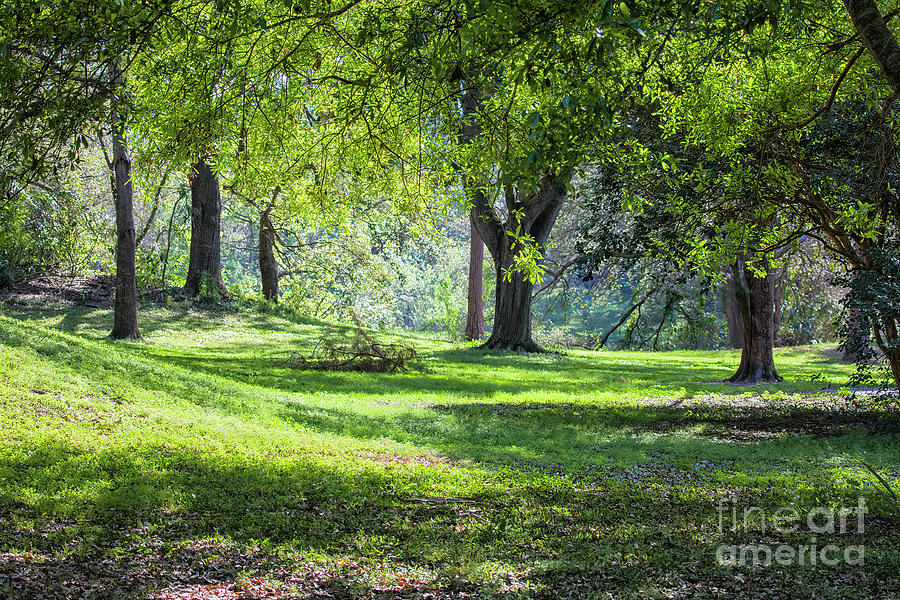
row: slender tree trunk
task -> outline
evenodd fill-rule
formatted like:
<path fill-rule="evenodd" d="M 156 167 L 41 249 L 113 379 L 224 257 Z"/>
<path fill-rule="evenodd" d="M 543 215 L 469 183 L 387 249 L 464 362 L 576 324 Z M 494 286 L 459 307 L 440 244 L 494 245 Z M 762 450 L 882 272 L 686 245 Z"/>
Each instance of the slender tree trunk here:
<path fill-rule="evenodd" d="M 483 270 L 484 246 L 473 220 L 474 216 L 470 214 L 470 257 L 468 278 L 467 317 L 464 336 L 466 340 L 475 340 L 482 339 L 484 334 Z"/>
<path fill-rule="evenodd" d="M 869 336 L 867 324 L 860 317 L 859 312 L 856 308 L 852 308 L 848 311 L 846 329 L 846 335 L 845 339 L 841 345 L 842 353 L 841 361 L 845 363 L 853 363 L 866 354 L 864 350 L 869 343 Z"/>
<path fill-rule="evenodd" d="M 773 334 L 777 343 L 781 343 L 779 332 L 783 323 L 783 310 L 782 310 L 785 291 L 786 290 L 788 273 L 786 264 L 775 269 L 771 278 L 773 289 L 774 315 L 773 320 Z"/>
<path fill-rule="evenodd" d="M 278 266 L 274 253 L 275 237 L 275 231 L 268 210 L 261 212 L 260 220 L 258 253 L 263 295 L 266 300 L 278 303 L 278 285 L 279 281 Z"/>
<path fill-rule="evenodd" d="M 620 328 L 636 310 L 640 310 L 641 306 L 654 294 L 658 291 L 659 286 L 657 286 L 652 288 L 648 291 L 626 311 L 620 315 L 619 319 L 602 337 L 597 344 L 596 349 L 600 349 L 604 348 L 612 334 Z"/>
<path fill-rule="evenodd" d="M 771 280 L 772 275 L 769 271 L 764 277 L 758 277 L 753 272 L 745 268 L 744 261 L 739 261 L 734 270 L 736 297 L 744 323 L 740 365 L 737 371 L 728 381 L 734 383 L 749 384 L 778 382 L 782 379 L 775 368 L 773 351 L 774 347 L 774 287 Z M 768 269 L 768 264 L 764 264 L 760 267 Z"/>
<path fill-rule="evenodd" d="M 193 176 L 191 183 L 192 216 L 191 223 L 191 237 L 188 273 L 185 288 L 190 296 L 195 297 L 204 285 L 215 286 L 217 291 L 223 295 L 227 293 L 221 274 L 221 198 L 218 178 L 208 165 L 205 158 L 201 158 L 199 162 L 192 166 Z"/>
<path fill-rule="evenodd" d="M 114 323 L 111 336 L 116 339 L 140 339 L 141 335 L 139 330 L 137 318 L 137 293 L 135 259 L 136 237 L 133 210 L 133 189 L 131 173 L 132 165 L 126 142 L 124 130 L 124 120 L 118 112 L 118 98 L 113 98 L 112 103 L 112 157 L 117 238 L 116 249 L 115 296 L 114 305 Z M 113 79 L 118 86 L 121 75 L 118 71 L 118 64 L 114 63 Z"/>
<path fill-rule="evenodd" d="M 722 287 L 724 311 L 726 319 L 727 330 L 730 347 L 736 349 L 741 348 L 743 343 L 744 329 L 744 323 L 743 316 L 738 303 L 734 277 L 734 268 L 727 277 Z"/>
<path fill-rule="evenodd" d="M 173 206 L 168 225 L 166 236 L 166 247 L 163 260 L 163 263 L 161 276 L 163 288 L 168 288 L 167 281 L 167 273 L 171 249 L 172 235 L 175 216 L 181 199 L 179 196 L 176 200 Z"/>

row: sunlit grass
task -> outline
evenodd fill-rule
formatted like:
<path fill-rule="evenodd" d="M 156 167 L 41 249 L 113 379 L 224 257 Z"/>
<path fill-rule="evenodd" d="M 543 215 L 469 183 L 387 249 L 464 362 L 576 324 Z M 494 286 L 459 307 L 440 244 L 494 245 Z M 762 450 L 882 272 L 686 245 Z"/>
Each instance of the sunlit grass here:
<path fill-rule="evenodd" d="M 261 540 L 295 565 L 316 564 L 329 584 L 352 594 L 372 594 L 413 580 L 417 590 L 448 594 L 457 586 L 490 594 L 546 594 L 562 588 L 585 598 L 611 591 L 636 597 L 672 592 L 687 582 L 732 580 L 736 570 L 718 566 L 711 557 L 723 538 L 716 528 L 715 502 L 730 497 L 754 506 L 850 506 L 863 494 L 873 510 L 865 567 L 837 567 L 823 574 L 815 569 L 770 569 L 757 576 L 760 585 L 789 585 L 792 592 L 868 597 L 881 588 L 842 584 L 844 575 L 863 573 L 871 580 L 897 585 L 898 558 L 892 509 L 862 465 L 864 460 L 897 485 L 900 448 L 895 418 L 883 411 L 851 410 L 843 400 L 818 393 L 826 381 L 839 386 L 850 372 L 829 348 L 780 349 L 775 359 L 785 381 L 771 387 L 737 388 L 718 383 L 737 367 L 736 352 L 631 353 L 574 351 L 563 355 L 526 356 L 478 352 L 434 339 L 396 334 L 375 334 L 416 345 L 423 359 L 408 372 L 390 375 L 290 370 L 290 355 L 308 353 L 321 335 L 352 337 L 351 329 L 297 319 L 287 311 L 257 312 L 247 308 L 184 308 L 142 310 L 143 342 L 113 342 L 106 338 L 112 316 L 102 310 L 9 310 L 0 322 L 0 506 L 5 512 L 0 552 L 39 553 L 51 562 L 72 554 L 111 553 L 124 569 L 137 552 L 156 556 L 208 538 L 220 546 L 257 547 Z M 171 585 L 171 573 L 162 568 L 158 576 L 127 593 L 140 594 Z"/>

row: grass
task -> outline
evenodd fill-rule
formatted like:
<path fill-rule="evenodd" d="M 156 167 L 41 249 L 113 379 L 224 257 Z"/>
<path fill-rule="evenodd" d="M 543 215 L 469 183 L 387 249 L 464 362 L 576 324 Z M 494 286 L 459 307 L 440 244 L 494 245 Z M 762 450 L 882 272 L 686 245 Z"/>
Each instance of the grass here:
<path fill-rule="evenodd" d="M 416 345 L 424 359 L 414 370 L 394 375 L 300 371 L 287 368 L 291 353 L 307 353 L 320 335 L 352 336 L 347 328 L 249 309 L 148 308 L 141 313 L 144 342 L 112 342 L 105 337 L 112 321 L 108 310 L 5 308 L 0 318 L 0 597 L 137 597 L 226 597 L 503 598 L 795 597 L 900 598 L 897 509 L 864 462 L 897 489 L 900 446 L 896 414 L 882 409 L 863 410 L 817 390 L 844 382 L 850 371 L 831 352 L 817 347 L 779 350 L 775 359 L 786 381 L 772 387 L 736 388 L 717 383 L 736 369 L 736 352 L 635 353 L 578 351 L 560 357 L 487 354 L 429 338 L 402 337 Z M 819 534 L 817 547 L 865 545 L 865 565 L 720 566 L 715 555 L 720 544 L 810 544 L 811 530 L 779 531 L 756 524 L 733 531 L 719 525 L 717 506 L 758 507 L 770 516 L 778 507 L 793 507 L 803 515 L 815 507 L 855 507 L 861 495 L 869 504 L 864 533 Z"/>

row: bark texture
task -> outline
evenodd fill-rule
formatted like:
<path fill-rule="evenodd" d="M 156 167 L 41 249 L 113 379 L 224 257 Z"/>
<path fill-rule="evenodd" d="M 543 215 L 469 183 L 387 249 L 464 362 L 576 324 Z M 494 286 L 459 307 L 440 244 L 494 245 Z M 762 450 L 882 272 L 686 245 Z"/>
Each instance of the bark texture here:
<path fill-rule="evenodd" d="M 135 262 L 136 232 L 134 222 L 133 205 L 132 164 L 124 133 L 124 123 L 118 112 L 118 98 L 112 98 L 112 124 L 113 128 L 112 151 L 112 171 L 117 233 L 114 314 L 114 323 L 111 336 L 116 339 L 140 339 L 141 335 L 139 330 L 137 318 L 137 292 Z M 118 82 L 120 75 L 114 64 L 114 81 Z"/>
<path fill-rule="evenodd" d="M 218 178 L 208 165 L 205 158 L 201 158 L 199 162 L 192 166 L 193 176 L 191 183 L 192 217 L 191 222 L 191 240 L 188 272 L 185 289 L 191 297 L 197 296 L 203 285 L 213 286 L 223 295 L 227 293 L 221 274 L 221 245 L 220 236 L 221 208 L 221 198 Z"/>
<path fill-rule="evenodd" d="M 470 256 L 468 280 L 467 317 L 464 335 L 466 340 L 478 340 L 484 338 L 483 287 L 483 268 L 484 246 L 475 224 L 472 220 L 474 216 L 470 214 Z"/>
<path fill-rule="evenodd" d="M 463 177 L 463 183 L 472 203 L 471 222 L 490 253 L 494 263 L 496 276 L 496 290 L 493 329 L 489 338 L 481 347 L 486 349 L 519 350 L 538 352 L 542 350 L 532 337 L 531 313 L 533 284 L 526 280 L 521 273 L 510 271 L 517 255 L 522 249 L 520 242 L 517 246 L 513 234 L 518 232 L 519 237 L 531 236 L 533 244 L 540 246 L 546 243 L 560 211 L 567 192 L 566 185 L 572 173 L 547 173 L 539 180 L 537 192 L 527 194 L 510 185 L 505 189 L 506 217 L 502 218 L 495 209 L 492 201 L 472 178 Z M 473 88 L 464 93 L 461 104 L 465 122 L 458 137 L 461 144 L 473 143 L 481 132 L 476 118 L 481 105 L 481 89 Z"/>
<path fill-rule="evenodd" d="M 263 295 L 265 299 L 274 302 L 278 303 L 278 287 L 279 279 L 278 266 L 275 256 L 275 230 L 270 217 L 270 213 L 268 209 L 261 213 L 260 219 L 258 253 Z"/>
<path fill-rule="evenodd" d="M 532 352 L 543 351 L 532 338 L 531 308 L 534 285 L 517 272 L 511 272 L 516 257 L 522 249 L 511 234 L 518 230 L 521 235 L 530 235 L 534 243 L 540 246 L 546 243 L 566 196 L 566 176 L 546 175 L 541 179 L 537 193 L 525 195 L 514 189 L 507 190 L 507 203 L 510 215 L 516 212 L 521 216 L 521 221 L 512 215 L 502 223 L 484 195 L 475 198 L 473 212 L 475 225 L 492 257 L 496 272 L 496 290 L 493 329 L 489 338 L 483 347 L 488 349 L 521 350 Z"/>
<path fill-rule="evenodd" d="M 743 316 L 738 302 L 734 278 L 734 269 L 728 274 L 722 287 L 724 312 L 725 314 L 729 344 L 731 348 L 738 349 L 742 347 L 744 336 L 744 323 Z"/>
<path fill-rule="evenodd" d="M 782 379 L 775 368 L 773 352 L 774 346 L 774 280 L 767 263 L 759 266 L 768 270 L 765 276 L 760 277 L 746 267 L 744 261 L 738 261 L 734 268 L 734 278 L 737 303 L 744 323 L 740 364 L 737 371 L 728 381 L 734 383 L 749 384 L 778 382 Z"/>
<path fill-rule="evenodd" d="M 859 37 L 877 64 L 896 93 L 900 95 L 900 46 L 887 25 L 874 0 L 844 0 L 845 7 L 850 16 Z"/>

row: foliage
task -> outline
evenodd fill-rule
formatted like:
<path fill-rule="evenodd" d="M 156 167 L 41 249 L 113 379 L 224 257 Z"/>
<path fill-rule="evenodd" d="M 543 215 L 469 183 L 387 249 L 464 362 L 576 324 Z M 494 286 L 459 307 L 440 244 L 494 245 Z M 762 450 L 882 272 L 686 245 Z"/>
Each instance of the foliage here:
<path fill-rule="evenodd" d="M 27 189 L 0 207 L 0 260 L 10 282 L 35 272 L 60 267 L 68 276 L 106 268 L 110 261 L 108 241 L 110 233 L 108 221 L 101 207 L 70 191 L 58 189 Z"/>
<path fill-rule="evenodd" d="M 845 346 L 850 353 L 856 356 L 857 371 L 852 380 L 853 385 L 873 385 L 879 387 L 881 399 L 893 403 L 897 402 L 896 389 L 888 390 L 895 387 L 894 375 L 890 372 L 893 366 L 887 358 L 900 347 L 896 332 L 900 318 L 900 256 L 896 242 L 886 247 L 870 247 L 867 252 L 868 266 L 855 269 L 840 281 L 849 289 L 844 299 L 845 312 L 855 314 L 856 324 L 848 318 L 846 328 L 862 325 L 865 330 L 872 332 L 872 336 L 855 334 L 851 331 L 845 331 Z"/>

